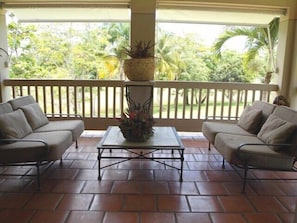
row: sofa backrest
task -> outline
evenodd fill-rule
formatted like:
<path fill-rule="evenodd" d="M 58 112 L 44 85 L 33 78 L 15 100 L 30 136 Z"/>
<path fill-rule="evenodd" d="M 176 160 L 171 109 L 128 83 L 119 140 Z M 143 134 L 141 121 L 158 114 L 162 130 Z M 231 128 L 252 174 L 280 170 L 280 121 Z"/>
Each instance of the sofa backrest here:
<path fill-rule="evenodd" d="M 13 110 L 15 110 L 21 107 L 22 106 L 23 106 L 36 103 L 35 98 L 34 100 L 33 96 L 29 95 L 27 96 L 22 96 L 8 101 L 11 105 Z"/>
<path fill-rule="evenodd" d="M 261 101 L 256 101 L 250 106 L 253 108 L 260 109 L 262 112 L 262 118 L 261 125 L 263 125 L 265 121 L 266 121 L 270 114 L 272 114 L 277 106 L 276 105 Z"/>
<path fill-rule="evenodd" d="M 277 106 L 274 111 L 273 114 L 281 119 L 294 124 L 297 125 L 297 110 L 295 110 L 289 107 L 285 106 Z M 292 134 L 292 135 L 289 140 L 288 143 L 293 143 L 291 144 L 297 145 L 297 128 Z M 295 147 L 291 148 L 291 152 L 295 155 L 297 155 L 297 146 L 293 146 Z"/>
<path fill-rule="evenodd" d="M 5 103 L 0 103 L 0 114 L 9 113 L 13 111 L 12 107 L 10 103 L 4 102 Z"/>
<path fill-rule="evenodd" d="M 289 122 L 293 123 L 297 125 L 297 111 L 289 107 L 283 106 L 277 106 L 274 111 L 273 114 L 282 119 Z"/>

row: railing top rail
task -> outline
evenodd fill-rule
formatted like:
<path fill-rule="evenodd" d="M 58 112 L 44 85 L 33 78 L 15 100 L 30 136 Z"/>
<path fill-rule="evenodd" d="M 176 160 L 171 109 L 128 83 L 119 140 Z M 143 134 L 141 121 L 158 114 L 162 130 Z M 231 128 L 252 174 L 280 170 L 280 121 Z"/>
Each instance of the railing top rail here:
<path fill-rule="evenodd" d="M 57 79 L 5 79 L 4 81 L 4 85 L 7 86 L 58 86 L 96 86 L 120 87 L 124 87 L 124 81 L 118 80 L 87 80 Z"/>
<path fill-rule="evenodd" d="M 243 90 L 247 89 L 252 90 L 259 90 L 278 91 L 279 88 L 278 85 L 272 84 L 257 84 L 249 83 L 211 82 L 187 81 L 153 81 L 152 83 L 154 87 L 181 88 L 192 88 L 215 89 L 234 89 Z M 21 86 L 91 86 L 100 87 L 100 86 L 107 87 L 105 86 L 114 87 L 124 87 L 127 81 L 119 80 L 83 80 L 49 79 L 4 79 L 4 86 L 16 86 L 14 85 Z"/>

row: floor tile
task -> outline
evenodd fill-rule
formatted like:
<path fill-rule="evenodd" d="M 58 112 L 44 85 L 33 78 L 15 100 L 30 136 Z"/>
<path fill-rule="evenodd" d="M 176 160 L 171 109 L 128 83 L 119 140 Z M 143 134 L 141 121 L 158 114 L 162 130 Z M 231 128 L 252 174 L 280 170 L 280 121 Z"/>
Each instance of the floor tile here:
<path fill-rule="evenodd" d="M 248 199 L 244 196 L 242 195 L 238 195 L 240 196 L 219 196 L 218 198 L 223 207 L 225 212 L 250 212 L 254 211 L 253 207 L 250 203 Z"/>
<path fill-rule="evenodd" d="M 200 194 L 203 195 L 225 195 L 229 194 L 229 193 L 225 187 L 225 185 L 223 183 L 219 182 L 196 182 L 197 187 Z"/>
<path fill-rule="evenodd" d="M 174 212 L 189 212 L 189 208 L 186 197 L 185 196 L 163 195 L 157 197 L 157 206 L 159 211 L 162 212 L 169 212 L 167 211 Z"/>
<path fill-rule="evenodd" d="M 77 180 L 98 180 L 98 170 L 96 169 L 81 169 L 78 173 L 75 178 Z"/>
<path fill-rule="evenodd" d="M 34 215 L 31 220 L 30 223 L 64 223 L 66 220 L 69 213 L 68 211 L 64 211 L 56 210 L 58 211 L 42 210 L 38 210 Z"/>
<path fill-rule="evenodd" d="M 180 178 L 179 172 L 176 170 L 167 169 L 165 170 L 155 170 L 155 178 L 156 180 L 169 181 L 178 181 Z"/>
<path fill-rule="evenodd" d="M 90 210 L 111 211 L 118 211 L 122 210 L 124 201 L 124 199 L 123 195 L 105 194 L 97 194 L 99 195 L 95 195 L 94 200 L 93 200 L 91 205 Z"/>
<path fill-rule="evenodd" d="M 286 196 L 279 196 L 276 198 L 280 201 L 283 206 L 287 208 L 290 212 L 294 212 L 296 208 L 297 201 L 297 197 L 293 196 L 294 197 Z"/>
<path fill-rule="evenodd" d="M 127 170 L 122 170 L 117 169 L 113 170 L 104 170 L 103 173 L 102 180 L 126 180 L 128 179 L 128 175 L 129 171 Z"/>
<path fill-rule="evenodd" d="M 134 212 L 107 212 L 104 217 L 104 219 L 102 223 L 127 223 L 125 222 L 134 223 L 138 223 L 140 218 L 138 213 Z"/>
<path fill-rule="evenodd" d="M 80 170 L 74 169 L 64 169 L 60 168 L 62 169 L 56 169 L 52 172 L 51 173 L 49 177 L 49 178 L 54 179 L 62 179 L 73 180 L 79 171 Z"/>
<path fill-rule="evenodd" d="M 198 223 L 198 219 L 199 219 L 199 223 L 212 223 L 210 218 L 208 214 L 204 213 L 176 213 L 177 223 Z"/>
<path fill-rule="evenodd" d="M 129 194 L 140 194 L 142 191 L 142 184 L 141 182 L 133 181 L 117 181 L 113 183 L 112 191 L 110 192 L 114 193 Z"/>
<path fill-rule="evenodd" d="M 231 213 L 211 213 L 210 215 L 213 223 L 246 223 L 246 221 L 242 215 L 241 214 Z"/>
<path fill-rule="evenodd" d="M 273 223 L 282 223 L 282 222 L 279 216 L 275 214 L 271 213 L 247 213 L 243 215 L 246 219 L 248 223 L 262 223 L 266 222 Z"/>
<path fill-rule="evenodd" d="M 142 189 L 142 193 L 147 194 L 168 194 L 170 193 L 169 190 L 168 182 L 152 181 L 149 181 L 145 182 L 141 182 Z"/>
<path fill-rule="evenodd" d="M 198 195 L 199 193 L 196 186 L 194 182 L 169 182 L 168 184 L 169 186 L 170 194 L 187 195 Z"/>
<path fill-rule="evenodd" d="M 2 193 L 4 194 L 0 194 L 0 208 L 23 208 L 28 201 L 30 200 L 33 195 L 30 193 Z"/>
<path fill-rule="evenodd" d="M 152 170 L 131 170 L 130 169 L 129 174 L 128 180 L 142 180 L 146 181 L 150 180 L 154 180 L 154 171 Z"/>
<path fill-rule="evenodd" d="M 62 199 L 63 198 L 63 194 L 49 193 L 38 193 L 33 195 L 29 202 L 28 201 L 25 207 L 26 209 L 45 210 L 55 210 L 57 206 Z"/>
<path fill-rule="evenodd" d="M 248 198 L 254 207 L 260 212 L 284 212 L 288 211 L 275 197 L 259 196 L 249 196 Z"/>
<path fill-rule="evenodd" d="M 83 188 L 81 193 L 95 193 L 93 194 L 100 193 L 110 193 L 114 182 L 112 181 L 104 181 L 92 180 L 88 180 L 85 184 Z"/>
<path fill-rule="evenodd" d="M 73 180 L 61 180 L 56 184 L 52 190 L 53 192 L 58 193 L 79 193 L 81 192 L 83 187 L 85 183 L 85 181 Z"/>
<path fill-rule="evenodd" d="M 128 211 L 156 211 L 156 199 L 154 196 L 148 195 L 125 195 L 124 197 L 124 201 L 123 210 Z"/>
<path fill-rule="evenodd" d="M 189 196 L 188 198 L 190 206 L 190 209 L 195 212 L 219 212 L 223 211 L 223 207 L 220 204 L 217 198 L 212 196 Z"/>
<path fill-rule="evenodd" d="M 71 211 L 67 220 L 66 223 L 97 223 L 102 222 L 104 214 L 103 212 L 91 211 Z"/>
<path fill-rule="evenodd" d="M 147 212 L 145 213 L 143 212 L 140 214 L 141 218 L 141 223 L 175 223 L 175 220 L 174 213 L 162 213 L 154 212 L 156 213 Z"/>
<path fill-rule="evenodd" d="M 33 216 L 35 211 L 33 210 L 14 209 L 3 209 L 1 210 L 0 211 L 0 216 L 1 222 L 10 223 L 29 223 L 29 219 Z"/>
<path fill-rule="evenodd" d="M 93 195 L 85 194 L 65 194 L 58 206 L 57 209 L 60 210 L 88 210 L 93 199 Z"/>

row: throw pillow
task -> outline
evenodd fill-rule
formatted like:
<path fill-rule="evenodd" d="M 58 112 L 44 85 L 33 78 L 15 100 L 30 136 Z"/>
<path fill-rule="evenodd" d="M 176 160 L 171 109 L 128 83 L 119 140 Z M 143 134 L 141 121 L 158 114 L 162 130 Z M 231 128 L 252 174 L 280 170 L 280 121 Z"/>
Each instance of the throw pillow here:
<path fill-rule="evenodd" d="M 38 103 L 32 103 L 34 104 L 30 104 L 23 106 L 20 107 L 20 108 L 24 113 L 30 125 L 33 130 L 38 128 L 44 125 L 49 123 L 49 122 L 43 111 L 41 109 Z"/>
<path fill-rule="evenodd" d="M 257 135 L 261 140 L 268 144 L 283 144 L 288 143 L 288 141 L 294 132 L 297 128 L 297 127 L 294 123 L 288 122 L 279 118 L 273 114 L 271 114 L 263 125 L 261 129 Z M 275 150 L 279 150 L 282 146 L 271 146 L 271 148 Z"/>
<path fill-rule="evenodd" d="M 18 109 L 18 110 L 9 113 L 1 114 L 0 117 L 0 125 L 1 137 L 5 139 L 11 139 L 15 138 L 19 139 L 24 137 L 29 134 L 33 132 L 29 124 L 26 119 L 25 115 L 22 111 Z"/>
<path fill-rule="evenodd" d="M 239 119 L 238 124 L 241 127 L 247 131 L 253 134 L 259 133 L 258 132 L 260 128 L 260 125 L 262 117 L 262 111 L 259 109 L 252 108 L 252 107 L 248 105 L 245 108 Z"/>

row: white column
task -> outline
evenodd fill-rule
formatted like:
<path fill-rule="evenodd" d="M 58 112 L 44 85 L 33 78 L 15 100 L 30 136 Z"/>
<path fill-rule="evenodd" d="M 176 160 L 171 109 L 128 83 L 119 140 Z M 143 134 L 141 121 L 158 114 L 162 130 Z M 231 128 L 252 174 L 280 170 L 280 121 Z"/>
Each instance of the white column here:
<path fill-rule="evenodd" d="M 156 43 L 155 42 L 155 36 L 156 4 L 156 0 L 132 0 L 131 5 L 131 42 L 132 46 L 137 41 L 144 41 L 146 42 L 151 41 L 152 44 Z"/>
<path fill-rule="evenodd" d="M 154 81 L 127 81 L 126 83 L 125 81 L 126 91 L 126 95 L 127 93 L 130 95 L 128 95 L 132 101 L 133 104 L 137 106 L 140 105 L 140 107 L 146 106 L 145 107 L 145 109 L 148 109 L 150 113 L 151 114 L 152 114 L 153 106 L 153 97 Z"/>
<path fill-rule="evenodd" d="M 279 29 L 279 41 L 277 55 L 277 66 L 276 78 L 280 88 L 280 94 L 288 98 L 292 107 L 297 109 L 297 100 L 296 102 L 297 97 L 296 93 L 297 83 L 297 66 L 296 62 L 297 56 L 297 38 L 296 34 L 297 30 L 297 20 L 293 19 L 285 18 L 281 18 Z"/>
<path fill-rule="evenodd" d="M 8 60 L 9 60 L 8 56 L 4 51 L 0 50 L 0 54 L 2 55 L 0 58 L 0 102 L 6 101 L 6 100 L 8 97 L 8 93 L 5 89 L 3 85 L 3 80 L 7 78 L 8 78 Z M 7 35 L 7 27 L 6 22 L 5 11 L 0 5 L 0 48 L 4 49 L 7 53 L 8 46 Z"/>
<path fill-rule="evenodd" d="M 131 3 L 131 47 L 137 41 L 143 41 L 147 42 L 150 41 L 153 45 L 155 42 L 155 34 L 156 12 L 156 0 L 132 0 Z M 154 81 L 146 81 L 140 82 L 128 81 L 125 86 L 129 86 L 130 90 L 130 95 L 134 103 L 142 105 L 150 99 L 153 100 L 153 87 Z M 152 103 L 150 107 L 150 112 L 152 112 Z M 152 48 L 152 53 L 154 56 L 154 48 Z"/>

